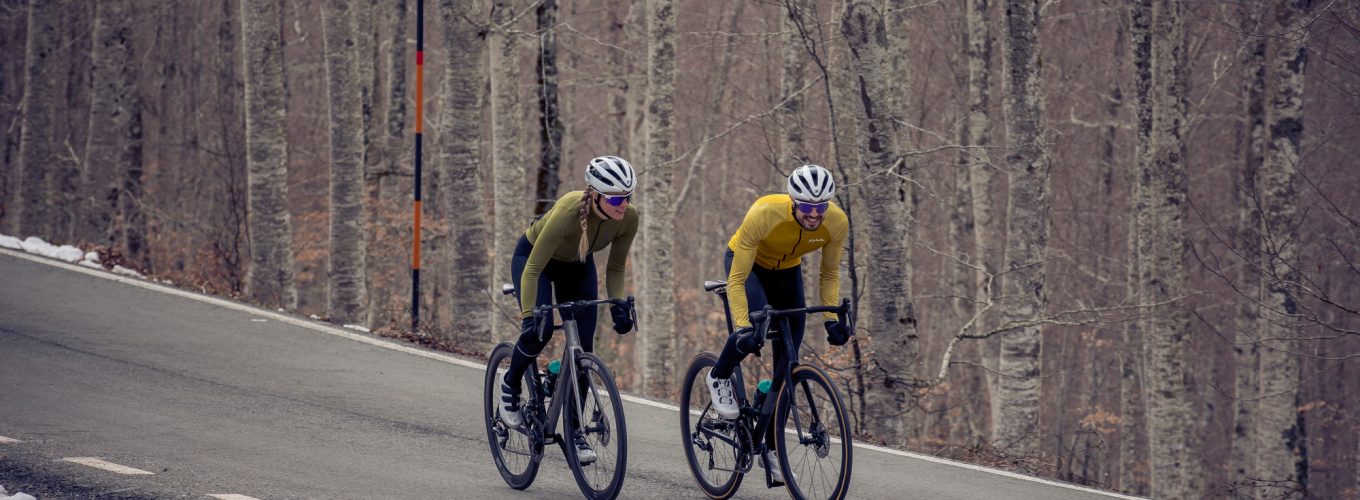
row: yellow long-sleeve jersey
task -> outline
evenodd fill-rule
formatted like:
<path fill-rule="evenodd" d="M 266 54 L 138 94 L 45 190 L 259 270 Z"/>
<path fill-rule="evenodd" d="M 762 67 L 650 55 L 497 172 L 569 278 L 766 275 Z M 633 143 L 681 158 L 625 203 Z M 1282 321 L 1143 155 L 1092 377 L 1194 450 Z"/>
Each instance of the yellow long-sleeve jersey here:
<path fill-rule="evenodd" d="M 849 227 L 846 213 L 833 202 L 829 204 L 822 223 L 815 232 L 806 230 L 794 218 L 794 203 L 788 194 L 774 194 L 759 198 L 751 207 L 728 244 L 734 254 L 727 282 L 728 297 L 735 326 L 739 328 L 750 326 L 748 307 L 745 291 L 745 284 L 753 264 L 772 270 L 788 269 L 800 265 L 802 256 L 817 249 L 823 249 L 821 262 L 819 291 L 821 304 L 827 306 L 839 305 L 839 265 Z M 828 313 L 827 318 L 834 319 L 836 315 Z"/>

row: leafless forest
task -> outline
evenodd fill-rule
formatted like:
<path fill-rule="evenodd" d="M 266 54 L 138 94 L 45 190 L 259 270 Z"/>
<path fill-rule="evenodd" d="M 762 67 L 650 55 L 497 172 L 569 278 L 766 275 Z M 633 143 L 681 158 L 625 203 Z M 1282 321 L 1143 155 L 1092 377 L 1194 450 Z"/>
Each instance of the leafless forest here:
<path fill-rule="evenodd" d="M 1360 492 L 1360 180 L 1360 3 L 1338 0 L 432 0 L 424 4 L 423 77 L 417 77 L 417 0 L 2 0 L 0 9 L 0 122 L 4 135 L 0 190 L 0 233 L 95 248 L 158 279 L 465 353 L 480 353 L 517 332 L 512 303 L 493 291 L 508 278 L 509 250 L 532 217 L 561 192 L 582 188 L 580 169 L 594 155 L 622 155 L 639 168 L 642 230 L 630 261 L 629 289 L 640 298 L 640 331 L 619 338 L 602 325 L 597 346 L 627 390 L 671 401 L 686 362 L 698 351 L 720 349 L 726 333 L 720 302 L 700 289 L 704 279 L 722 279 L 722 249 L 752 200 L 783 188 L 784 174 L 806 162 L 831 167 L 854 229 L 841 280 L 860 317 L 854 343 L 830 349 L 814 324 L 803 353 L 838 376 L 860 439 L 1152 497 L 1357 498 Z M 416 118 L 422 131 L 421 328 L 410 329 Z"/>

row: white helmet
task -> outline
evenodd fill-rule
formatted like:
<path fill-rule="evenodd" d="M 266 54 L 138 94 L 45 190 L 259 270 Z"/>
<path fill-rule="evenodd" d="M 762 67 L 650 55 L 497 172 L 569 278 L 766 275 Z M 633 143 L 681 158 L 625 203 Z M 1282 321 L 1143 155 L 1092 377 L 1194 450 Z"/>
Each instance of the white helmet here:
<path fill-rule="evenodd" d="M 634 188 L 636 179 L 632 165 L 624 159 L 614 156 L 600 156 L 591 160 L 587 166 L 585 174 L 585 179 L 588 186 L 603 194 L 616 195 L 631 194 Z"/>
<path fill-rule="evenodd" d="M 821 166 L 813 164 L 809 164 L 798 168 L 789 176 L 787 184 L 787 191 L 795 202 L 814 203 L 823 203 L 832 199 L 835 192 L 835 183 L 827 169 Z"/>

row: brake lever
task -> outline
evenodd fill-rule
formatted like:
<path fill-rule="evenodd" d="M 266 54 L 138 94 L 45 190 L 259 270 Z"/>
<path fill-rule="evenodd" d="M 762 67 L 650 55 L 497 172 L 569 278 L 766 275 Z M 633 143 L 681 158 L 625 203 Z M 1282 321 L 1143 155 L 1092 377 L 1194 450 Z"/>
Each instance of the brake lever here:
<path fill-rule="evenodd" d="M 638 323 L 637 312 L 635 305 L 635 298 L 631 295 L 627 297 L 628 306 L 629 304 L 630 316 L 632 321 L 633 327 L 632 331 L 637 331 L 638 327 Z"/>

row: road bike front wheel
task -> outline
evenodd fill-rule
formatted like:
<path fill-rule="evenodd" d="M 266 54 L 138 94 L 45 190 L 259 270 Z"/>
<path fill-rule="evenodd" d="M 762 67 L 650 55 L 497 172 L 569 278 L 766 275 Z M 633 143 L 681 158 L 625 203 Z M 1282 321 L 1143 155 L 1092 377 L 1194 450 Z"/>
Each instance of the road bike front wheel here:
<path fill-rule="evenodd" d="M 502 394 L 501 388 L 503 375 L 508 371 L 514 345 L 508 342 L 497 345 L 489 357 L 484 386 L 484 417 L 491 454 L 501 476 L 512 489 L 522 490 L 528 488 L 535 479 L 542 457 L 542 443 L 536 441 L 530 412 L 522 410 L 524 425 L 521 429 L 508 428 L 500 419 L 498 409 Z M 532 387 L 527 371 L 523 387 Z M 522 405 L 527 405 L 528 399 L 522 399 Z"/>
<path fill-rule="evenodd" d="M 599 358 L 589 352 L 577 355 L 578 382 L 575 401 L 564 402 L 564 435 L 569 436 L 564 447 L 571 470 L 582 492 L 590 499 L 616 499 L 622 490 L 627 460 L 627 434 L 622 401 L 611 373 Z M 574 441 L 577 436 L 583 437 L 597 457 L 592 463 L 582 465 Z"/>
<path fill-rule="evenodd" d="M 824 372 L 813 366 L 801 365 L 792 370 L 789 390 L 779 390 L 776 411 L 775 429 L 785 431 L 775 433 L 777 453 L 781 469 L 791 496 L 797 499 L 842 499 L 846 497 L 852 471 L 852 442 L 847 414 L 833 382 Z"/>

